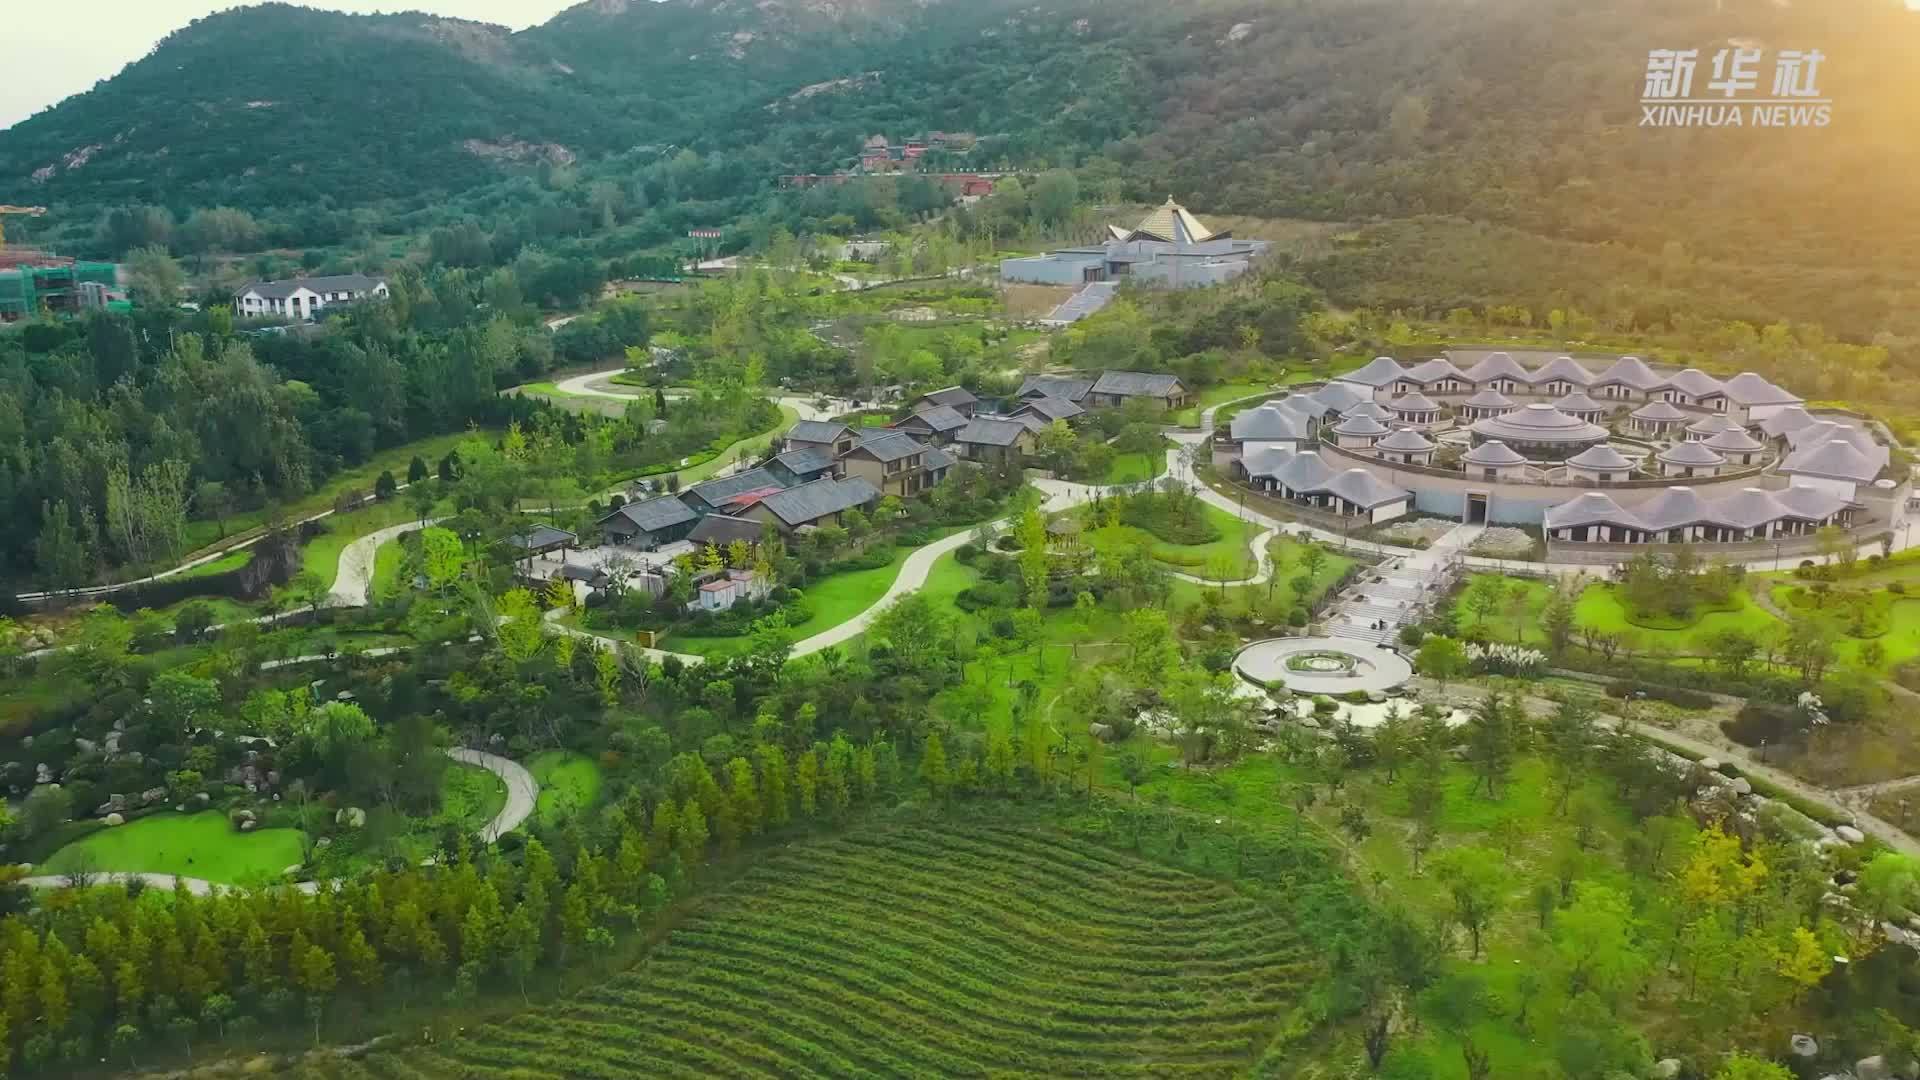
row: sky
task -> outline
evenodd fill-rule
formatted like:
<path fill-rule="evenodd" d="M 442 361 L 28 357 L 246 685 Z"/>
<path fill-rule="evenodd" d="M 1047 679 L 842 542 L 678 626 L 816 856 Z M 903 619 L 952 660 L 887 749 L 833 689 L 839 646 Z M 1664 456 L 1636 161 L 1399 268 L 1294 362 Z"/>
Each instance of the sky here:
<path fill-rule="evenodd" d="M 6 0 L 0 54 L 0 130 L 68 96 L 87 90 L 146 54 L 162 37 L 199 17 L 240 5 L 232 0 L 94 0 L 78 4 L 36 0 Z M 300 6 L 364 13 L 418 10 L 523 28 L 543 22 L 576 0 L 365 0 L 328 0 Z"/>

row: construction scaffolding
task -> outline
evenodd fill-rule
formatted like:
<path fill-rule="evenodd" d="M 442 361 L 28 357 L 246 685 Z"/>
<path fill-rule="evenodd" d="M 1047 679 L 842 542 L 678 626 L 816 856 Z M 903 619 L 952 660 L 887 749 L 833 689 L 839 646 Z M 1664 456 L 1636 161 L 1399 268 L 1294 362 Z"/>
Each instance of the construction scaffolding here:
<path fill-rule="evenodd" d="M 126 310 L 128 304 L 118 293 L 118 266 L 112 263 L 85 262 L 62 259 L 48 259 L 42 262 L 22 263 L 9 267 L 0 265 L 0 319 L 11 320 L 36 316 L 42 313 L 70 313 L 90 309 Z"/>

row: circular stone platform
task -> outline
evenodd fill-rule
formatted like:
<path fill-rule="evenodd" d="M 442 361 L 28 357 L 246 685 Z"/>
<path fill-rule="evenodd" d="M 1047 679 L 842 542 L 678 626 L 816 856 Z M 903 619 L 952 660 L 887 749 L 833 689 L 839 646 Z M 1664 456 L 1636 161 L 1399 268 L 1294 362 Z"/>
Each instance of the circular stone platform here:
<path fill-rule="evenodd" d="M 1282 684 L 1296 693 L 1336 695 L 1357 691 L 1383 691 L 1405 682 L 1412 674 L 1412 666 L 1396 652 L 1364 642 L 1333 638 L 1275 638 L 1249 644 L 1233 660 L 1234 671 L 1258 685 Z"/>

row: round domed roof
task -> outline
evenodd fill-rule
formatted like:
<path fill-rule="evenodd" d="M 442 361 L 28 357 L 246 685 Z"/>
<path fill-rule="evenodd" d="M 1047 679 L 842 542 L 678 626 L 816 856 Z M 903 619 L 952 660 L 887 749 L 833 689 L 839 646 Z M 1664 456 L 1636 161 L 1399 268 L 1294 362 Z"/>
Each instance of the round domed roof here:
<path fill-rule="evenodd" d="M 1482 420 L 1472 425 L 1471 432 L 1482 438 L 1522 444 L 1573 444 L 1602 441 L 1608 436 L 1604 428 L 1565 413 L 1548 403 L 1533 403 L 1503 415 Z"/>
<path fill-rule="evenodd" d="M 1521 455 L 1499 440 L 1490 440 L 1472 448 L 1463 455 L 1461 461 L 1470 464 L 1484 466 L 1507 466 L 1524 464 L 1526 459 Z"/>

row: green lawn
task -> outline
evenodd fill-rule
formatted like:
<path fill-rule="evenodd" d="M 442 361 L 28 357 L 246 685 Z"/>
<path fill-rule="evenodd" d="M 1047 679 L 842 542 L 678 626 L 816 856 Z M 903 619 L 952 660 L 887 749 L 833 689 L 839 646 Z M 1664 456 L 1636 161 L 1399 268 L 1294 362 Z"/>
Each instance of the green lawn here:
<path fill-rule="evenodd" d="M 346 546 L 356 539 L 381 529 L 417 520 L 416 514 L 403 496 L 391 500 L 373 503 L 347 514 L 336 514 L 322 520 L 326 530 L 313 538 L 304 548 L 302 554 L 302 569 L 313 573 L 330 589 L 338 573 L 339 559 Z"/>
<path fill-rule="evenodd" d="M 62 874 L 84 867 L 99 871 L 175 874 L 231 885 L 281 877 L 286 868 L 303 862 L 299 829 L 274 827 L 241 834 L 220 811 L 209 810 L 189 815 L 166 813 L 143 818 L 121 827 L 100 829 L 58 851 L 34 871 L 41 874 Z"/>
<path fill-rule="evenodd" d="M 506 806 L 507 790 L 504 781 L 481 767 L 454 763 L 443 774 L 441 786 L 441 817 L 475 830 L 486 824 Z"/>
<path fill-rule="evenodd" d="M 190 579 L 216 575 L 243 568 L 250 563 L 254 555 L 254 549 L 250 547 L 228 554 L 172 576 L 181 579 Z"/>
<path fill-rule="evenodd" d="M 1203 576 L 1213 560 L 1224 558 L 1232 561 L 1236 569 L 1235 578 L 1250 576 L 1253 563 L 1250 544 L 1259 529 L 1227 512 L 1207 504 L 1200 504 L 1199 509 L 1218 531 L 1219 538 L 1206 544 L 1192 545 L 1165 543 L 1146 530 L 1126 525 L 1103 527 L 1090 532 L 1087 539 L 1098 551 L 1115 545 L 1150 544 L 1155 559 L 1184 572 Z"/>
<path fill-rule="evenodd" d="M 1478 581 L 1485 579 L 1497 582 L 1501 590 L 1501 604 L 1494 612 L 1479 617 L 1464 604 L 1465 591 L 1455 607 L 1455 625 L 1460 633 L 1465 633 L 1469 628 L 1478 627 L 1484 630 L 1489 640 L 1502 643 L 1541 644 L 1545 642 L 1545 634 L 1540 624 L 1540 617 L 1552 593 L 1551 585 L 1542 580 L 1489 573 L 1470 574 L 1467 584 L 1470 591 Z M 1516 609 L 1511 592 L 1517 585 L 1525 598 Z"/>
<path fill-rule="evenodd" d="M 1704 639 L 1723 630 L 1736 629 L 1758 636 L 1771 633 L 1781 624 L 1768 612 L 1756 605 L 1744 591 L 1736 592 L 1728 609 L 1704 611 L 1686 625 L 1648 625 L 1634 622 L 1613 585 L 1595 584 L 1585 589 L 1575 606 L 1575 624 L 1591 626 L 1607 632 L 1628 634 L 1637 639 L 1642 648 L 1660 648 L 1675 653 L 1704 652 Z"/>
<path fill-rule="evenodd" d="M 905 561 L 917 548 L 896 547 L 891 562 L 875 569 L 839 573 L 807 583 L 800 589 L 813 614 L 809 619 L 791 628 L 793 639 L 799 641 L 848 621 L 880 600 L 896 580 Z M 722 658 L 744 654 L 752 642 L 749 635 L 733 637 L 703 637 L 676 633 L 668 636 L 661 648 L 713 658 Z M 937 529 L 938 537 L 951 536 L 958 528 Z"/>
<path fill-rule="evenodd" d="M 1102 484 L 1111 485 L 1138 483 L 1158 478 L 1165 472 L 1166 457 L 1163 452 L 1152 454 L 1116 454 L 1105 475 L 1095 482 Z"/>
<path fill-rule="evenodd" d="M 568 816 L 589 810 L 598 801 L 603 781 L 603 774 L 598 764 L 588 756 L 570 751 L 550 750 L 535 755 L 524 764 L 540 786 L 536 807 L 536 820 L 543 825 L 555 825 Z"/>
<path fill-rule="evenodd" d="M 789 406 L 780 405 L 781 420 L 778 425 L 769 432 L 747 437 L 737 441 L 708 462 L 693 466 L 680 472 L 682 488 L 704 481 L 743 456 L 757 454 L 800 420 L 798 412 Z"/>
<path fill-rule="evenodd" d="M 405 551 L 401 537 L 385 541 L 376 551 L 374 570 L 370 586 L 370 595 L 374 598 L 391 595 L 399 585 L 405 555 Z"/>
<path fill-rule="evenodd" d="M 446 453 L 465 440 L 477 436 L 491 441 L 501 433 L 496 429 L 483 429 L 479 431 L 436 436 L 375 453 L 367 463 L 338 472 L 313 492 L 282 507 L 282 517 L 292 521 L 329 509 L 337 495 L 346 490 L 355 489 L 370 493 L 380 473 L 389 470 L 404 484 L 410 459 L 417 454 L 433 468 Z M 218 544 L 229 543 L 264 524 L 264 509 L 231 515 L 226 522 L 227 537 L 222 539 L 214 521 L 192 521 L 187 526 L 188 557 Z"/>
<path fill-rule="evenodd" d="M 1274 389 L 1270 382 L 1234 382 L 1209 387 L 1200 393 L 1194 406 L 1175 412 L 1172 423 L 1184 427 L 1197 427 L 1200 413 L 1208 408 L 1241 398 L 1263 393 Z"/>

